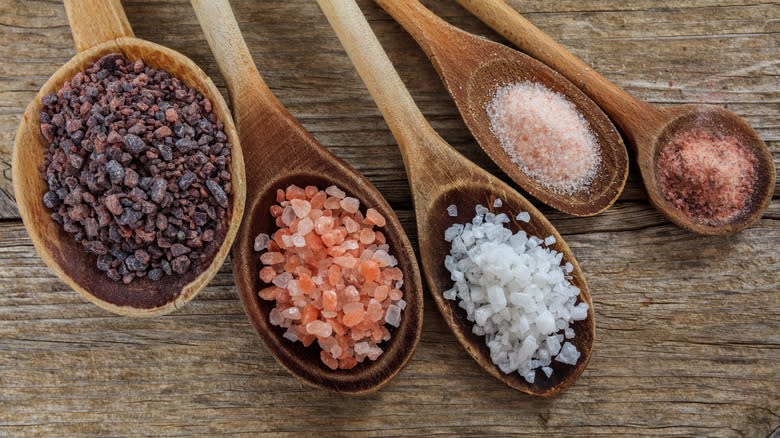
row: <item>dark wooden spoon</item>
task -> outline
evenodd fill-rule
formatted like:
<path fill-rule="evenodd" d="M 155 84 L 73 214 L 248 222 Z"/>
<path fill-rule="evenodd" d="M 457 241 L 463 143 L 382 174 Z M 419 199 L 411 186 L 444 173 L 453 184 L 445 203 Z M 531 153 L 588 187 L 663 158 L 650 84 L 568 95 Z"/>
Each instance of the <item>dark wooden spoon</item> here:
<path fill-rule="evenodd" d="M 226 103 L 215 85 L 199 67 L 184 55 L 167 48 L 135 37 L 118 0 L 65 0 L 65 5 L 78 53 L 49 79 L 26 110 L 15 140 L 12 165 L 14 190 L 19 211 L 30 237 L 43 260 L 66 283 L 90 301 L 105 309 L 118 314 L 132 316 L 153 316 L 172 312 L 191 300 L 216 274 L 225 260 L 237 231 L 244 208 L 245 192 L 244 165 L 239 140 Z M 225 125 L 225 131 L 232 145 L 232 192 L 227 221 L 217 227 L 216 239 L 205 249 L 206 263 L 202 269 L 192 270 L 181 276 L 166 276 L 157 282 L 144 278 L 136 279 L 128 285 L 108 280 L 105 273 L 96 268 L 95 256 L 89 254 L 57 223 L 52 220 L 49 212 L 42 203 L 42 197 L 48 188 L 38 168 L 44 161 L 44 152 L 48 145 L 40 130 L 41 97 L 58 90 L 78 72 L 86 71 L 89 63 L 113 52 L 121 52 L 131 61 L 142 59 L 149 66 L 166 71 L 187 85 L 199 91 L 212 102 L 215 114 Z"/>
<path fill-rule="evenodd" d="M 716 235 L 733 233 L 748 227 L 761 217 L 771 201 L 775 186 L 776 172 L 772 156 L 759 135 L 742 119 L 732 112 L 716 106 L 704 105 L 657 106 L 636 99 L 604 78 L 532 24 L 501 0 L 456 0 L 462 5 L 522 50 L 550 66 L 571 80 L 594 100 L 612 119 L 626 136 L 634 151 L 650 201 L 658 210 L 677 225 L 698 233 Z M 714 223 L 690 218 L 663 196 L 657 172 L 657 162 L 660 151 L 671 139 L 682 134 L 700 129 L 735 137 L 752 152 L 757 159 L 757 178 L 753 187 L 753 194 L 743 212 L 722 222 Z"/>
<path fill-rule="evenodd" d="M 376 188 L 363 176 L 325 149 L 277 100 L 262 79 L 252 59 L 227 0 L 191 0 L 192 5 L 227 84 L 235 119 L 244 148 L 247 167 L 247 208 L 232 254 L 234 274 L 244 308 L 262 341 L 284 368 L 307 384 L 331 392 L 357 395 L 372 392 L 387 384 L 406 364 L 413 354 L 421 335 L 423 310 L 422 282 L 413 249 L 395 213 Z M 334 184 L 361 201 L 362 208 L 373 207 L 386 217 L 387 223 L 383 230 L 404 275 L 403 294 L 407 304 L 399 327 L 391 331 L 393 338 L 381 347 L 386 351 L 375 361 L 367 360 L 350 370 L 331 370 L 321 362 L 318 346 L 305 347 L 299 342 L 293 343 L 281 336 L 285 330 L 269 323 L 269 314 L 275 303 L 259 299 L 257 292 L 265 286 L 258 276 L 261 265 L 253 247 L 254 238 L 260 232 L 272 234 L 276 229 L 268 208 L 275 202 L 276 190 L 291 185 L 317 185 L 321 189 Z"/>
<path fill-rule="evenodd" d="M 628 156 L 621 137 L 601 109 L 567 79 L 538 61 L 506 46 L 463 31 L 447 23 L 427 9 L 416 0 L 374 0 L 415 38 L 435 67 L 458 108 L 467 126 L 481 146 L 506 174 L 537 199 L 565 213 L 582 216 L 597 214 L 612 205 L 622 191 L 628 174 Z M 591 183 L 578 191 L 568 194 L 551 189 L 519 169 L 491 131 L 487 109 L 498 89 L 503 86 L 524 81 L 537 83 L 566 97 L 586 119 L 598 143 L 601 160 L 597 175 Z"/>
<path fill-rule="evenodd" d="M 509 386 L 526 393 L 541 396 L 556 394 L 574 382 L 584 369 L 591 354 L 595 333 L 594 316 L 590 294 L 583 275 L 570 249 L 547 219 L 525 198 L 510 187 L 464 157 L 448 145 L 431 127 L 418 109 L 354 0 L 317 0 L 320 5 L 378 106 L 398 142 L 407 172 L 414 200 L 420 250 L 426 280 L 432 295 L 443 317 L 463 346 L 486 371 Z M 512 217 L 523 210 L 531 215 L 531 223 L 513 222 L 511 226 L 513 232 L 521 229 L 532 235 L 544 237 L 552 235 L 557 239 L 552 248 L 564 254 L 564 259 L 574 266 L 572 283 L 582 290 L 579 299 L 589 305 L 588 318 L 573 325 L 576 335 L 571 341 L 583 355 L 574 367 L 554 362 L 554 373 L 548 379 L 539 370 L 534 384 L 529 384 L 517 373 L 503 374 L 491 360 L 484 338 L 472 333 L 472 323 L 467 320 L 465 312 L 453 301 L 443 298 L 442 293 L 453 286 L 449 273 L 444 266 L 444 259 L 451 247 L 444 239 L 444 230 L 455 223 L 465 223 L 473 218 L 476 205 L 491 206 L 496 198 L 502 199 L 504 206 L 495 212 L 506 212 Z M 453 203 L 458 209 L 458 217 L 449 217 L 447 207 Z"/>

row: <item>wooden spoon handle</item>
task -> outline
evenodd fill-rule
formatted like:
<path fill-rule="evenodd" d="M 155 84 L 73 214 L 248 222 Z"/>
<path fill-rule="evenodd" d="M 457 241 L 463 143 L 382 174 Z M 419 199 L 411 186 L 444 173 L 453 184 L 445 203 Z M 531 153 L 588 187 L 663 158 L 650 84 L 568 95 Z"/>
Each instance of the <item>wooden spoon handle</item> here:
<path fill-rule="evenodd" d="M 434 175 L 446 166 L 447 157 L 457 155 L 455 151 L 446 151 L 443 141 L 436 141 L 439 137 L 424 118 L 354 0 L 317 0 L 319 4 L 384 117 L 398 143 L 416 200 L 418 195 L 423 193 L 422 187 L 428 184 L 434 184 L 436 180 Z M 432 165 L 433 160 L 438 161 L 438 165 Z"/>
<path fill-rule="evenodd" d="M 596 102 L 619 126 L 629 136 L 638 131 L 647 130 L 647 124 L 659 121 L 661 110 L 653 105 L 638 100 L 615 85 L 599 74 L 527 20 L 501 0 L 455 0 L 461 5 L 529 55 L 545 63 L 565 76 Z"/>
<path fill-rule="evenodd" d="M 442 67 L 442 62 L 453 62 L 471 64 L 476 57 L 469 56 L 465 52 L 473 45 L 466 42 L 459 44 L 458 40 L 466 33 L 451 25 L 439 17 L 416 0 L 373 0 L 394 18 L 418 43 L 437 69 Z"/>
<path fill-rule="evenodd" d="M 133 37 L 134 34 L 119 0 L 64 0 L 64 3 L 77 51 L 81 52 L 106 41 L 122 37 Z"/>
<path fill-rule="evenodd" d="M 257 112 L 261 110 L 269 110 L 286 112 L 263 80 L 256 67 L 241 32 L 228 0 L 191 0 L 191 4 L 196 13 L 199 22 L 225 81 L 227 86 L 235 119 L 240 132 L 243 124 L 249 122 L 247 118 L 257 119 Z"/>

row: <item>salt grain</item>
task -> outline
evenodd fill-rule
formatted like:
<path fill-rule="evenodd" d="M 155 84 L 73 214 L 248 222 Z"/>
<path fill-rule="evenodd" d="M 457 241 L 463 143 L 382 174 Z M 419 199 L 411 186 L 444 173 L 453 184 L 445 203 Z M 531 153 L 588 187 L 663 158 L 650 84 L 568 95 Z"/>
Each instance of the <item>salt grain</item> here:
<path fill-rule="evenodd" d="M 447 212 L 450 217 L 456 217 L 458 214 L 457 206 L 454 204 L 451 205 L 447 207 Z"/>
<path fill-rule="evenodd" d="M 517 372 L 531 383 L 537 378 L 536 369 L 540 368 L 548 378 L 553 371 L 549 366 L 553 360 L 572 365 L 577 363 L 580 355 L 572 343 L 563 342 L 576 334 L 570 326 L 572 322 L 587 319 L 589 306 L 583 302 L 577 303 L 580 290 L 566 279 L 566 275 L 574 269 L 570 262 L 561 265 L 563 254 L 546 247 L 555 243 L 554 236 L 549 236 L 544 240 L 521 231 L 514 234 L 504 226 L 509 217 L 491 214 L 482 206 L 477 206 L 475 218 L 470 223 L 453 225 L 445 231 L 445 240 L 452 243 L 450 253 L 445 257 L 444 264 L 454 282 L 453 288 L 442 293 L 445 299 L 458 300 L 458 306 L 466 311 L 468 320 L 473 322 L 472 332 L 485 338 L 492 361 L 505 373 Z M 526 212 L 516 215 L 517 220 L 528 221 L 531 217 Z"/>
<path fill-rule="evenodd" d="M 568 194 L 585 189 L 596 175 L 601 161 L 598 144 L 586 121 L 573 104 L 562 95 L 539 84 L 526 81 L 509 85 L 499 88 L 487 110 L 491 125 L 491 129 L 501 145 L 519 169 L 549 188 L 562 193 Z"/>

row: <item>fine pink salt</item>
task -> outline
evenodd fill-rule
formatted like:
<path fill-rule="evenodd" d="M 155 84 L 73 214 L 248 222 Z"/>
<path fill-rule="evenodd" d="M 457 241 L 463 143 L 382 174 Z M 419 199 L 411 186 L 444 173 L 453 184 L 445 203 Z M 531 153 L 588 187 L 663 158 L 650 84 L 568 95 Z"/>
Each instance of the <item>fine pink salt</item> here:
<path fill-rule="evenodd" d="M 284 337 L 294 342 L 299 341 L 308 347 L 316 340 L 321 349 L 320 360 L 331 369 L 350 369 L 366 359 L 376 360 L 383 351 L 378 344 L 391 338 L 390 332 L 385 326 L 386 321 L 397 326 L 400 320 L 396 310 L 405 305 L 400 287 L 403 281 L 403 275 L 389 249 L 384 234 L 373 227 L 385 226 L 386 220 L 376 209 L 368 208 L 364 216 L 359 210 L 360 202 L 333 185 L 322 191 L 313 185 L 302 188 L 292 185 L 284 190 L 277 190 L 277 204 L 268 208 L 280 228 L 271 236 L 260 235 L 256 238 L 257 248 L 267 251 L 259 256 L 264 266 L 259 273 L 260 280 L 269 285 L 257 293 L 262 299 L 276 302 L 268 317 L 271 324 L 285 328 Z"/>
<path fill-rule="evenodd" d="M 560 193 L 569 194 L 586 189 L 597 173 L 600 161 L 598 144 L 586 121 L 573 105 L 563 96 L 539 84 L 530 82 L 521 82 L 499 88 L 487 110 L 493 132 L 504 149 L 521 171 L 545 186 Z"/>

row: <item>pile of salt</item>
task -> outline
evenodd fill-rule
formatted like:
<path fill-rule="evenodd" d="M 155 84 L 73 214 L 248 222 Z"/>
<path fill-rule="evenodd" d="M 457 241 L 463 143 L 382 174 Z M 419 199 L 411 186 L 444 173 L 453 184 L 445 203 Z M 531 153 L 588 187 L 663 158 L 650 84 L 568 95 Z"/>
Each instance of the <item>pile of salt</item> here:
<path fill-rule="evenodd" d="M 514 234 L 503 225 L 511 220 L 504 214 L 495 214 L 478 204 L 475 216 L 471 223 L 453 225 L 445 231 L 445 240 L 452 244 L 450 253 L 445 259 L 445 266 L 450 272 L 455 287 L 442 293 L 445 299 L 460 300 L 458 305 L 467 312 L 468 320 L 474 322 L 472 330 L 476 335 L 484 335 L 493 362 L 505 373 L 518 372 L 530 383 L 534 383 L 537 367 L 549 377 L 553 371 L 550 365 L 554 360 L 571 365 L 577 364 L 580 354 L 568 340 L 576 335 L 570 326 L 572 322 L 587 319 L 589 306 L 584 302 L 576 303 L 580 290 L 569 281 L 573 266 L 567 262 L 561 266 L 563 254 L 545 247 L 555 243 L 555 238 L 550 236 L 543 240 L 520 231 Z M 528 212 L 517 215 L 517 220 L 526 220 Z M 499 200 L 492 205 L 503 205 Z"/>

